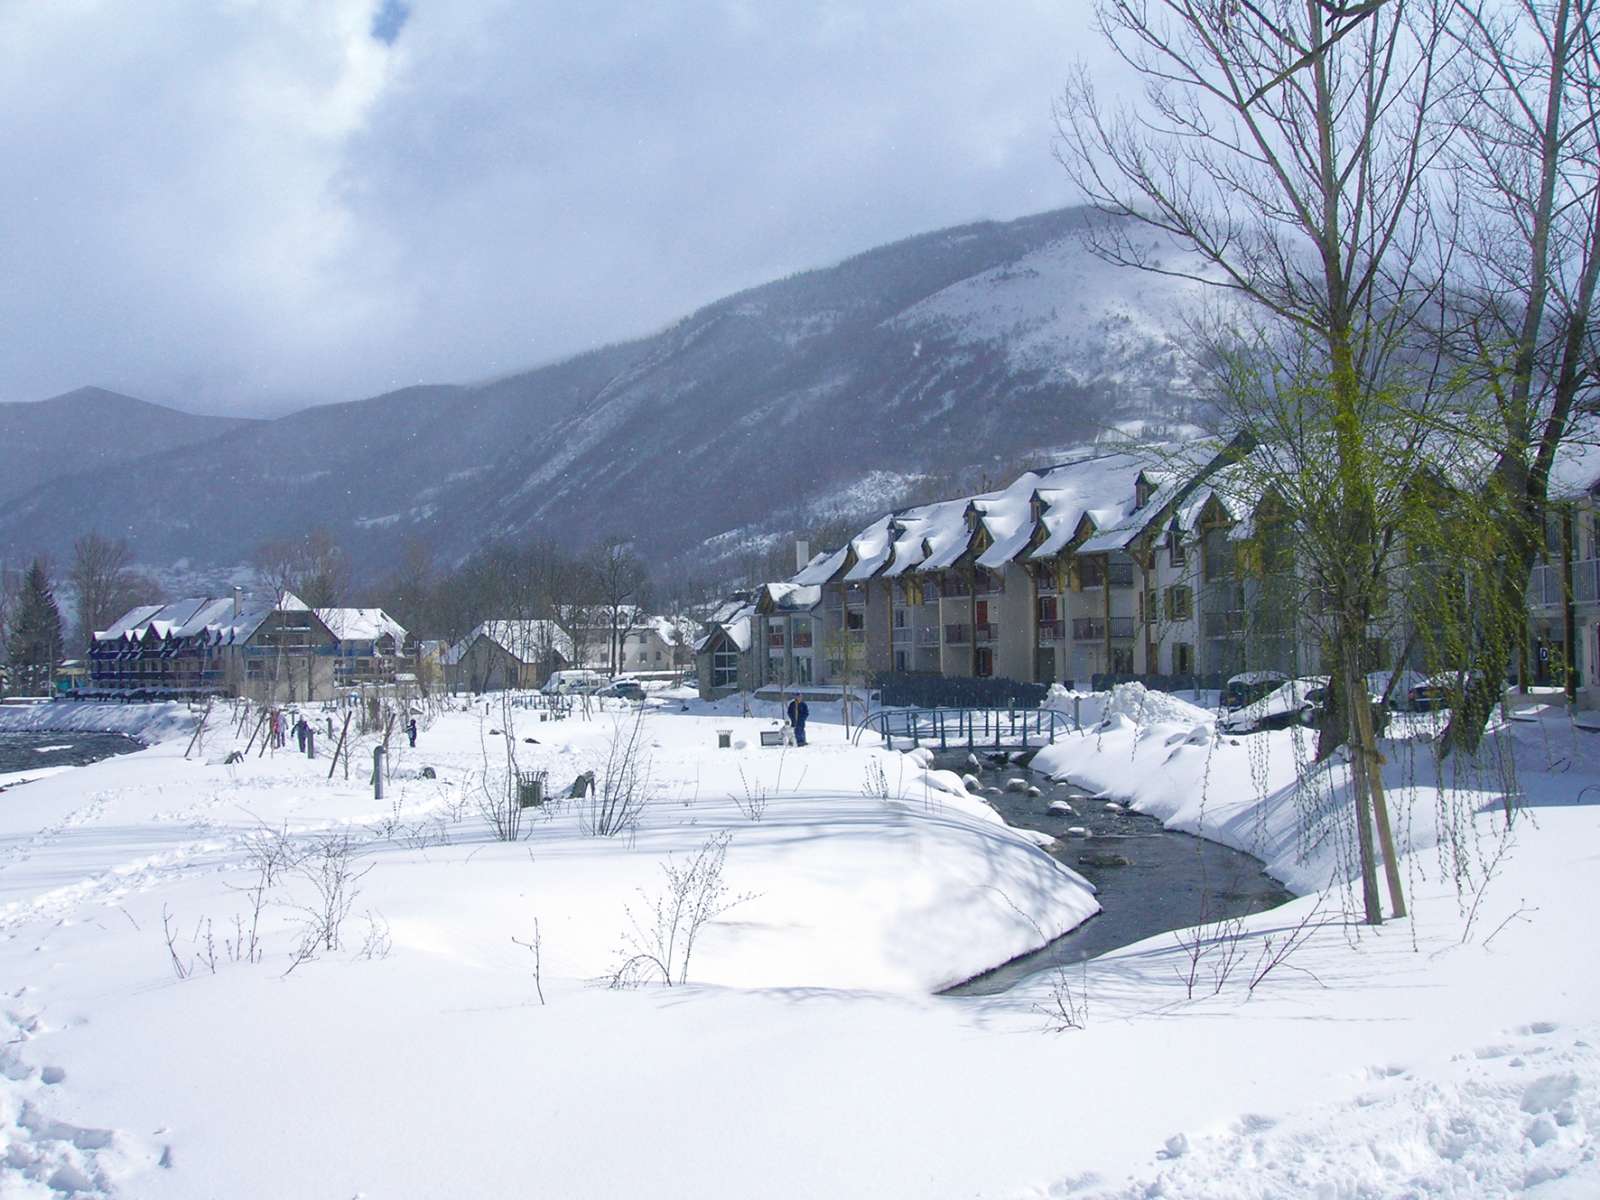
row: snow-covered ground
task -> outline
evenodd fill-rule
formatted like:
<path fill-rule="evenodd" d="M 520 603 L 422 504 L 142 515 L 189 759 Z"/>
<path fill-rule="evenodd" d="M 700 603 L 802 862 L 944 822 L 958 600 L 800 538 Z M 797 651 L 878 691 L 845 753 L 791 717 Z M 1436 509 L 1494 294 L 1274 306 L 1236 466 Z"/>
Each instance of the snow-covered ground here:
<path fill-rule="evenodd" d="M 186 762 L 186 738 L 15 788 L 0 796 L 0 1194 L 192 1197 L 679 1196 L 1588 1196 L 1600 1194 L 1600 1017 L 1590 909 L 1600 845 L 1600 739 L 1557 720 L 1506 726 L 1492 745 L 1517 748 L 1514 784 L 1527 805 L 1507 839 L 1492 800 L 1498 770 L 1434 769 L 1429 741 L 1387 743 L 1413 917 L 1371 931 L 1350 918 L 1340 771 L 1306 769 L 1298 731 L 1217 738 L 1207 711 L 1127 691 L 1094 701 L 1097 726 L 1046 751 L 1037 764 L 1115 799 L 1256 852 L 1304 898 L 1210 939 L 1164 936 L 986 1000 L 930 994 L 1082 920 L 1095 906 L 1082 882 L 917 756 L 850 746 L 817 704 L 806 749 L 761 749 L 772 704 L 657 702 L 643 729 L 652 801 L 631 834 L 586 837 L 582 800 L 536 816 L 519 844 L 492 841 L 472 798 L 504 758 L 506 721 L 498 706 L 442 716 L 396 756 L 390 800 L 375 802 L 360 769 L 348 780 L 287 750 L 227 765 L 232 731 L 218 728 Z M 266 893 L 259 962 L 232 946 L 248 929 L 266 828 L 306 850 L 348 831 L 358 854 L 341 946 L 289 970 L 313 891 L 304 866 L 283 872 Z M 683 987 L 606 988 L 601 981 L 642 944 L 667 880 L 725 841 L 723 912 L 700 933 Z M 551 723 L 524 709 L 512 729 L 521 768 L 546 770 L 555 791 L 602 762 L 622 714 Z"/>

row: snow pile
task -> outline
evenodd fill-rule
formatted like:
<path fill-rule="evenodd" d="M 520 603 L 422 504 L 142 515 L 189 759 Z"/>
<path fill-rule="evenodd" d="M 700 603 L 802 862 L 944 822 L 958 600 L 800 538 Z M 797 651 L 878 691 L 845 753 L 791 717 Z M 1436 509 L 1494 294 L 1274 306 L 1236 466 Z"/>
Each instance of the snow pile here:
<path fill-rule="evenodd" d="M 1123 715 L 1136 723 L 1174 723 L 1190 726 L 1212 720 L 1212 714 L 1167 692 L 1149 689 L 1137 682 L 1129 682 L 1114 686 L 1104 706 L 1105 715 Z"/>
<path fill-rule="evenodd" d="M 78 732 L 119 733 L 149 743 L 191 734 L 201 714 L 184 703 L 174 702 L 123 704 L 62 700 L 29 705 L 0 705 L 0 733 L 47 732 Z"/>
<path fill-rule="evenodd" d="M 1115 685 L 1110 691 L 1085 692 L 1068 689 L 1059 684 L 1052 684 L 1040 707 L 1066 714 L 1069 718 L 1076 715 L 1085 730 L 1097 725 L 1110 715 L 1124 717 L 1136 725 L 1158 723 L 1180 723 L 1191 725 L 1213 722 L 1214 714 L 1171 693 L 1149 689 L 1137 681 Z"/>

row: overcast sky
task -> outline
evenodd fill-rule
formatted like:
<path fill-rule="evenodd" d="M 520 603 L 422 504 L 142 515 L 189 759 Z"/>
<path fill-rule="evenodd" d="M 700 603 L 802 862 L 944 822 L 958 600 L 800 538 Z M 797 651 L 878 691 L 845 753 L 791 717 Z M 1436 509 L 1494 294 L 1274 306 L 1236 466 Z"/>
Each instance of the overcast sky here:
<path fill-rule="evenodd" d="M 1085 0 L 840 0 L 812 3 L 773 1 L 214 0 L 210 2 L 11 0 L 0 6 L 0 400 L 33 400 L 90 382 L 196 410 L 259 413 L 359 397 L 420 381 L 477 381 L 654 329 L 721 295 L 911 234 L 982 217 L 1007 218 L 1071 203 L 1073 193 L 1051 156 L 1050 103 L 1076 56 L 1095 51 Z"/>

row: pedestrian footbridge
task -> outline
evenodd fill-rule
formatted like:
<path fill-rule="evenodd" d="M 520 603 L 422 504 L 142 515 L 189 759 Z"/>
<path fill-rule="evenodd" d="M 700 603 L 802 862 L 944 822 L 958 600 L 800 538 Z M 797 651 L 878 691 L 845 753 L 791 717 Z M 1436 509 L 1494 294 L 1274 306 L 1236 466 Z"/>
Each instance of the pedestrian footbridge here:
<path fill-rule="evenodd" d="M 924 746 L 942 751 L 953 748 L 1003 750 L 1034 749 L 1054 742 L 1057 737 L 1074 731 L 1073 719 L 1051 709 L 981 708 L 896 708 L 870 713 L 857 728 L 852 741 L 859 745 L 864 735 L 877 735 L 887 749 Z"/>

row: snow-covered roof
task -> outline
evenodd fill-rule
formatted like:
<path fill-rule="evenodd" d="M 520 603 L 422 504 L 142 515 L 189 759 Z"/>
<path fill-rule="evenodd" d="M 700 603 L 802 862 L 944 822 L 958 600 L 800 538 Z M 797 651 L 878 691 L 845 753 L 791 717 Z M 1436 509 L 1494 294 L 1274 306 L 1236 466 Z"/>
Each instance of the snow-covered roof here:
<path fill-rule="evenodd" d="M 481 623 L 446 651 L 442 658 L 446 666 L 459 663 L 479 637 L 483 637 L 526 665 L 540 663 L 552 650 L 569 663 L 574 658 L 571 639 L 558 623 L 550 620 L 492 620 Z"/>
<path fill-rule="evenodd" d="M 695 643 L 694 650 L 697 654 L 703 651 L 719 632 L 723 632 L 741 653 L 749 649 L 753 640 L 753 619 L 756 613 L 756 601 L 747 593 L 738 593 L 720 603 L 706 618 L 704 631 Z"/>
<path fill-rule="evenodd" d="M 779 613 L 805 612 L 815 608 L 821 599 L 821 587 L 817 585 L 804 586 L 792 583 L 778 582 L 763 585 L 759 602 Z"/>
<path fill-rule="evenodd" d="M 818 553 L 790 581 L 800 585 L 820 585 L 831 581 L 847 561 L 848 548 L 842 548 L 835 551 Z"/>
<path fill-rule="evenodd" d="M 393 637 L 397 644 L 404 642 L 407 630 L 381 608 L 333 608 L 318 610 L 318 614 L 340 641 L 375 641 L 387 634 Z"/>
<path fill-rule="evenodd" d="M 279 595 L 242 594 L 219 597 L 191 597 L 167 604 L 135 606 L 105 630 L 93 633 L 95 641 L 142 640 L 151 635 L 160 638 L 186 639 L 203 635 L 213 641 L 226 644 L 247 641 L 274 611 L 306 611 L 307 607 L 294 593 L 284 592 Z"/>

